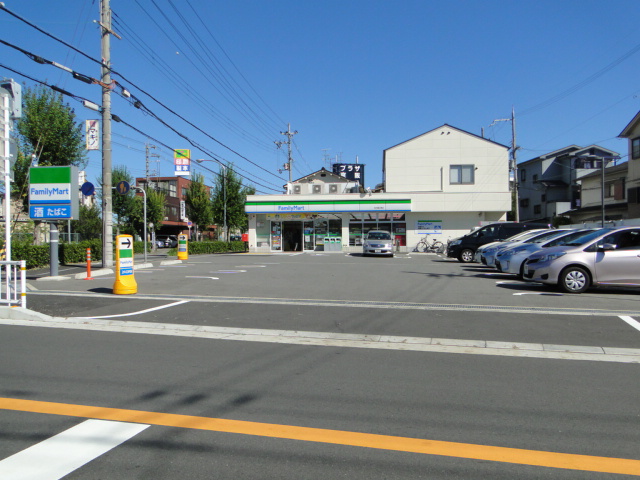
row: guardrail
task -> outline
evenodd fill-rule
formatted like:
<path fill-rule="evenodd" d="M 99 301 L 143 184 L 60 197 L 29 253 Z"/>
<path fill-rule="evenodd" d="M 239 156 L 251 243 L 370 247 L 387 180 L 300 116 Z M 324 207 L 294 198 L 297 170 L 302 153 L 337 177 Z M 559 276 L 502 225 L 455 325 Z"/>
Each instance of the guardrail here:
<path fill-rule="evenodd" d="M 0 269 L 2 272 L 2 285 L 0 299 L 0 304 L 5 304 L 8 306 L 20 306 L 26 309 L 26 260 L 18 261 L 0 261 Z"/>

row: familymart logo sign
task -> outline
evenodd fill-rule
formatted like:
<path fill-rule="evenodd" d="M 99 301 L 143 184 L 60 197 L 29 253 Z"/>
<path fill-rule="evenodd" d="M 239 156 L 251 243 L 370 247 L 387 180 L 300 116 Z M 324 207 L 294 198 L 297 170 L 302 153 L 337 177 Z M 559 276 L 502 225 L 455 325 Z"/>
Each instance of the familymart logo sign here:
<path fill-rule="evenodd" d="M 77 167 L 71 166 L 63 167 L 30 167 L 29 198 L 29 211 L 31 219 L 77 219 L 79 206 L 78 181 Z"/>

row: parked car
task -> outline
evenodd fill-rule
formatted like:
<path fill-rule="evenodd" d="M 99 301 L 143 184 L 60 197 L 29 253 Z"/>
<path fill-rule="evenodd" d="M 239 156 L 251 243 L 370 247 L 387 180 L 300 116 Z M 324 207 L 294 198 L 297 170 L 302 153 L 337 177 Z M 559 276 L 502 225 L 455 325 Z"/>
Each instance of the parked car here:
<path fill-rule="evenodd" d="M 381 255 L 394 256 L 394 243 L 393 236 L 389 231 L 379 230 L 370 230 L 366 235 L 363 244 L 363 256 L 370 255 Z"/>
<path fill-rule="evenodd" d="M 484 226 L 461 237 L 455 239 L 450 242 L 447 251 L 447 257 L 457 258 L 459 262 L 466 263 L 473 262 L 476 250 L 481 246 L 488 243 L 496 241 L 503 240 L 523 231 L 538 228 L 549 228 L 548 224 L 513 222 L 499 222 Z"/>
<path fill-rule="evenodd" d="M 499 252 L 496 256 L 495 266 L 500 272 L 516 274 L 520 278 L 522 278 L 524 263 L 529 256 L 535 252 L 544 248 L 548 248 L 565 245 L 570 242 L 586 233 L 597 230 L 595 229 L 571 229 L 567 230 L 555 230 L 553 236 L 540 236 L 505 249 Z"/>
<path fill-rule="evenodd" d="M 540 232 L 546 231 L 549 229 L 530 229 L 532 230 L 527 230 L 508 238 L 504 240 L 493 242 L 483 245 L 477 249 L 474 261 L 493 267 L 496 253 L 502 249 L 512 245 L 516 243 L 524 241 Z"/>
<path fill-rule="evenodd" d="M 586 233 L 563 246 L 554 247 L 541 250 L 530 255 L 526 261 L 523 271 L 523 279 L 546 284 L 556 285 L 562 290 L 568 293 L 581 293 L 593 286 L 640 286 L 640 227 L 623 227 L 621 228 L 606 228 Z"/>
<path fill-rule="evenodd" d="M 178 240 L 176 236 L 170 235 L 162 235 L 156 237 L 156 243 L 159 248 L 176 248 L 178 244 Z"/>

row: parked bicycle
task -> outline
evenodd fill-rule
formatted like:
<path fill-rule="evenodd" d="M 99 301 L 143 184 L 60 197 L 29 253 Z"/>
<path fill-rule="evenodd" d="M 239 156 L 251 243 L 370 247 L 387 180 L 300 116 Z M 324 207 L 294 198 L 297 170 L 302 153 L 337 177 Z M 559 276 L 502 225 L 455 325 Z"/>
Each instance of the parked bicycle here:
<path fill-rule="evenodd" d="M 414 251 L 424 253 L 444 253 L 446 248 L 445 244 L 441 241 L 434 239 L 430 241 L 429 240 L 428 236 L 426 236 L 420 240 L 416 246 Z"/>

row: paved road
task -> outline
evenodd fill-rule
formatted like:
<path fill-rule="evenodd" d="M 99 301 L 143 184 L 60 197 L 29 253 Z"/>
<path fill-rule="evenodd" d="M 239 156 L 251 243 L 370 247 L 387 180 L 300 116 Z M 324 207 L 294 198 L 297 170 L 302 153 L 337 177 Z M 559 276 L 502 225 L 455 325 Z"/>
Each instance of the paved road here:
<path fill-rule="evenodd" d="M 194 256 L 186 263 L 136 270 L 137 295 L 112 295 L 113 276 L 97 277 L 93 280 L 30 281 L 29 308 L 50 315 L 69 318 L 2 321 L 0 341 L 0 420 L 3 426 L 0 467 L 29 465 L 28 448 L 43 440 L 44 450 L 55 435 L 75 426 L 74 435 L 100 436 L 101 446 L 115 444 L 107 453 L 87 453 L 66 478 L 555 478 L 622 478 L 640 475 L 639 426 L 640 296 L 632 291 L 593 291 L 579 296 L 561 295 L 550 289 L 521 283 L 478 266 L 465 266 L 433 255 L 406 255 L 392 259 L 310 254 L 302 255 L 232 255 Z"/>

